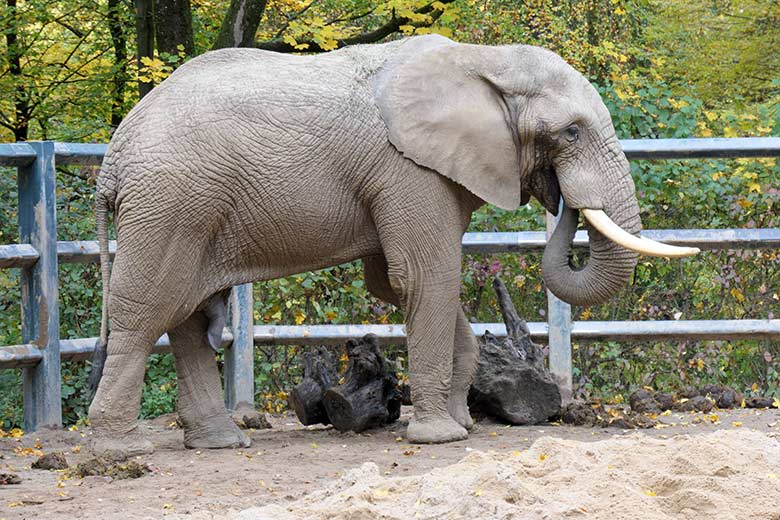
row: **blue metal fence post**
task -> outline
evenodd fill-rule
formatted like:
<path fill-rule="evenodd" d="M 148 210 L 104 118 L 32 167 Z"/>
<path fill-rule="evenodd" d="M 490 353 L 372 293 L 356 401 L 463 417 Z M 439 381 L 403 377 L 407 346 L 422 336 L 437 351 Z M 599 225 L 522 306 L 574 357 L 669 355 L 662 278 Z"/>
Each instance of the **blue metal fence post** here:
<path fill-rule="evenodd" d="M 230 298 L 231 318 L 231 325 L 233 337 L 232 344 L 225 349 L 224 356 L 225 400 L 228 410 L 235 411 L 250 408 L 254 411 L 254 374 L 253 293 L 252 283 L 236 286 L 232 289 Z"/>
<path fill-rule="evenodd" d="M 35 366 L 23 369 L 24 397 L 24 426 L 26 431 L 34 431 L 44 427 L 57 428 L 62 426 L 61 405 L 61 367 L 59 339 L 58 274 L 56 213 L 56 180 L 54 143 L 50 141 L 29 143 L 38 155 L 34 162 L 18 169 L 18 187 L 20 243 L 30 243 L 39 253 L 39 259 L 32 265 L 21 269 L 22 327 L 22 338 L 25 343 L 35 344 L 42 352 L 42 359 Z"/>
<path fill-rule="evenodd" d="M 548 312 L 549 368 L 559 387 L 563 403 L 570 402 L 573 392 L 572 375 L 571 342 L 572 323 L 571 318 L 571 306 L 559 299 L 548 290 L 547 292 Z M 546 215 L 547 239 L 549 239 L 557 224 L 557 218 L 548 212 Z"/>

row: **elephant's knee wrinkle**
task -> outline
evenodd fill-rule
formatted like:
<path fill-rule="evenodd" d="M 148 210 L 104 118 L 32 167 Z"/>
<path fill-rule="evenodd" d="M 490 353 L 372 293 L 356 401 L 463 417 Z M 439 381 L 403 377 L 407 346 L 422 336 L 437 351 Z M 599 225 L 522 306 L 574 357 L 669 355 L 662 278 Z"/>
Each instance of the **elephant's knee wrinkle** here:
<path fill-rule="evenodd" d="M 406 297 L 408 289 L 408 278 L 405 274 L 395 270 L 388 270 L 388 279 L 390 287 L 399 300 L 403 301 Z"/>

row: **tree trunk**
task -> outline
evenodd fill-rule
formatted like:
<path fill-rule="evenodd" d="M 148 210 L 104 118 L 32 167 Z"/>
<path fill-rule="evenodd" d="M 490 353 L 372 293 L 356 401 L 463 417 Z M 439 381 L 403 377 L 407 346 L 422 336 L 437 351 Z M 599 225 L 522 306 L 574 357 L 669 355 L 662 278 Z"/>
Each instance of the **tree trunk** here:
<path fill-rule="evenodd" d="M 304 378 L 302 382 L 294 387 L 290 394 L 288 399 L 290 407 L 294 410 L 298 418 L 303 425 L 322 424 L 330 424 L 326 410 L 322 399 L 324 392 L 338 381 L 336 362 L 333 356 L 326 347 L 319 347 L 315 349 L 304 352 Z"/>
<path fill-rule="evenodd" d="M 167 53 L 174 56 L 182 52 L 187 56 L 193 56 L 195 52 L 193 36 L 192 18 L 189 0 L 155 0 L 154 4 L 155 22 L 155 30 L 157 46 L 157 50 L 162 53 Z"/>
<path fill-rule="evenodd" d="M 143 57 L 154 58 L 154 4 L 153 0 L 136 0 L 136 33 L 137 49 L 138 69 L 144 68 L 142 61 Z M 153 83 L 139 80 L 138 84 L 139 94 L 139 99 L 143 98 L 154 87 Z"/>
<path fill-rule="evenodd" d="M 212 48 L 216 49 L 234 47 L 255 47 L 255 37 L 268 0 L 232 0 L 227 13 L 224 18 L 217 38 Z"/>
<path fill-rule="evenodd" d="M 9 9 L 10 21 L 8 28 L 4 30 L 6 38 L 6 49 L 9 66 L 9 72 L 14 78 L 14 91 L 13 95 L 14 111 L 14 121 L 12 125 L 8 125 L 14 134 L 15 141 L 26 141 L 29 133 L 30 106 L 27 92 L 23 84 L 21 61 L 21 50 L 18 35 L 17 0 L 7 0 L 7 5 Z"/>
<path fill-rule="evenodd" d="M 115 59 L 115 69 L 113 77 L 112 91 L 111 96 L 112 101 L 111 108 L 111 123 L 112 131 L 116 129 L 121 122 L 124 114 L 124 100 L 126 85 L 128 80 L 127 63 L 127 42 L 120 13 L 121 5 L 120 0 L 108 0 L 108 11 L 107 15 L 108 25 L 114 51 Z"/>
<path fill-rule="evenodd" d="M 327 390 L 322 398 L 330 421 L 338 431 L 347 431 L 360 432 L 372 427 L 388 424 L 397 420 L 400 416 L 401 394 L 397 387 L 398 381 L 392 369 L 388 366 L 384 357 L 380 351 L 376 336 L 369 334 L 359 341 L 350 340 L 347 344 L 349 366 L 344 378 L 344 383 Z"/>
<path fill-rule="evenodd" d="M 545 355 L 541 348 L 531 341 L 527 324 L 518 316 L 503 282 L 497 276 L 493 284 L 496 291 L 508 337 L 501 342 L 487 331 L 480 342 L 480 357 L 476 377 L 469 392 L 468 403 L 471 412 L 496 417 L 513 424 L 536 424 L 545 421 L 559 412 L 561 404 L 561 395 L 558 387 L 544 365 Z"/>

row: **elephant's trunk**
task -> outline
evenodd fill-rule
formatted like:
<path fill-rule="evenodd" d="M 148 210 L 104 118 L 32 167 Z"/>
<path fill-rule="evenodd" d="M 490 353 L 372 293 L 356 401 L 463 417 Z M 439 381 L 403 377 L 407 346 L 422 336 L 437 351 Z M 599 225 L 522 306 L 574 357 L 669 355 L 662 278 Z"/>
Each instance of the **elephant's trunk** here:
<path fill-rule="evenodd" d="M 560 299 L 574 305 L 587 306 L 603 303 L 617 293 L 629 280 L 637 262 L 638 254 L 619 245 L 608 239 L 592 226 L 588 225 L 588 232 L 590 243 L 590 259 L 584 267 L 580 268 L 573 266 L 571 261 L 572 241 L 576 233 L 578 220 L 578 211 L 565 205 L 559 222 L 545 249 L 542 262 L 542 272 L 547 288 Z M 631 233 L 638 233 L 642 226 L 637 212 L 627 212 L 633 214 L 630 218 L 614 219 L 619 226 Z"/>

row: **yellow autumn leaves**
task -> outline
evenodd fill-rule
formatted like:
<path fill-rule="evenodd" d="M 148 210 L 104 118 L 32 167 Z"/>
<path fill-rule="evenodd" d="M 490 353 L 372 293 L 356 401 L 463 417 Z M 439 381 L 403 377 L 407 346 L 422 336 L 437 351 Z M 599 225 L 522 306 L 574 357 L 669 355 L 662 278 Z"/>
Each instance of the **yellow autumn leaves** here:
<path fill-rule="evenodd" d="M 453 34 L 449 28 L 440 26 L 429 27 L 435 20 L 430 13 L 421 13 L 417 11 L 423 4 L 413 0 L 389 0 L 375 6 L 364 13 L 356 12 L 348 16 L 327 18 L 313 9 L 308 9 L 311 3 L 294 9 L 300 12 L 305 8 L 306 14 L 288 23 L 282 36 L 283 41 L 297 50 L 304 52 L 312 46 L 305 41 L 314 42 L 321 50 L 330 51 L 339 47 L 339 41 L 361 33 L 364 29 L 354 22 L 368 15 L 389 17 L 405 20 L 405 24 L 398 27 L 405 35 L 438 33 L 449 37 Z M 456 14 L 456 6 L 435 1 L 431 5 L 435 12 L 446 12 L 451 20 Z"/>

